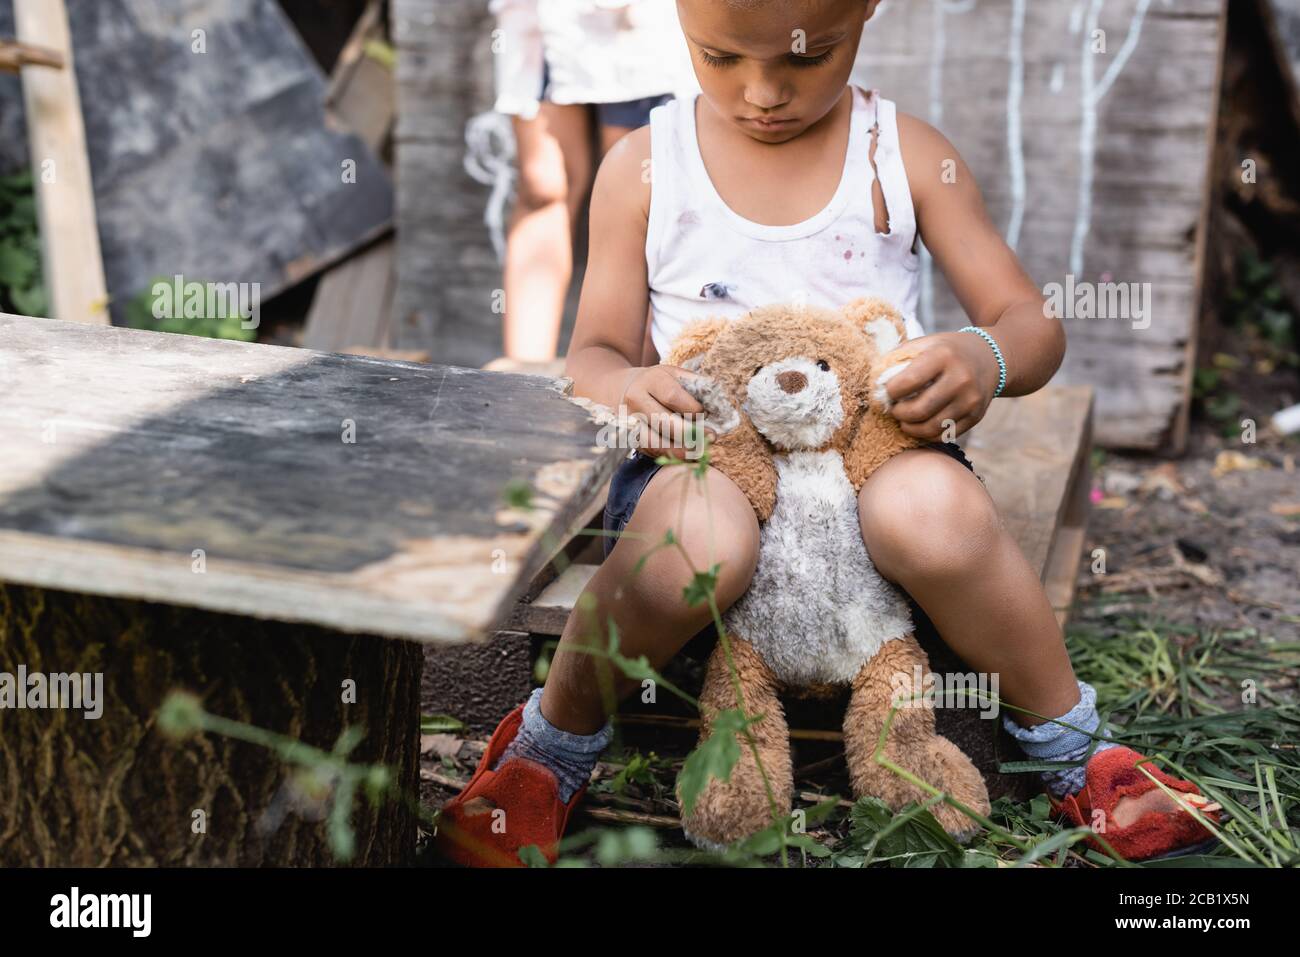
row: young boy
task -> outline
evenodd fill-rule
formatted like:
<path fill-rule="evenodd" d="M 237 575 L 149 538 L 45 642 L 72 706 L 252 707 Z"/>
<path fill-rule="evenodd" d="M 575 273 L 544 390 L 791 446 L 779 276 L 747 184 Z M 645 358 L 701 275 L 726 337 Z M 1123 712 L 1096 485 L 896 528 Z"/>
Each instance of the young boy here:
<path fill-rule="evenodd" d="M 1210 837 L 1202 825 L 1135 766 L 1141 756 L 1104 739 L 1091 686 L 1076 680 L 1050 602 L 957 445 L 938 441 L 948 420 L 962 433 L 980 421 L 995 394 L 1019 396 L 1042 388 L 1062 362 L 1064 330 L 987 216 L 973 175 L 943 135 L 880 97 L 847 84 L 862 32 L 880 0 L 677 0 L 678 12 L 703 93 L 653 111 L 650 125 L 624 138 L 600 167 L 592 200 L 590 260 L 566 368 L 577 394 L 662 424 L 614 475 L 605 526 L 621 535 L 587 588 L 596 618 L 574 609 L 544 685 L 500 724 L 470 785 L 443 810 L 438 840 L 446 856 L 466 864 L 514 864 L 519 847 L 535 843 L 550 858 L 610 733 L 609 712 L 635 685 L 581 648 L 609 617 L 617 624 L 622 654 L 661 666 L 710 622 L 709 610 L 682 597 L 693 573 L 677 549 L 654 549 L 670 528 L 695 568 L 721 565 L 715 594 L 723 610 L 743 594 L 756 565 L 760 531 L 748 498 L 715 468 L 693 480 L 688 469 L 656 467 L 655 454 L 685 458 L 683 415 L 703 411 L 679 382 L 691 372 L 657 363 L 678 329 L 697 316 L 738 316 L 757 306 L 798 299 L 833 309 L 867 293 L 895 303 L 924 352 L 886 386 L 903 430 L 930 443 L 890 459 L 864 482 L 858 500 L 861 532 L 873 563 L 927 612 L 943 639 L 975 670 L 998 674 L 1004 710 L 1004 724 L 1033 759 L 1079 762 L 1100 737 L 1087 764 L 1043 775 L 1058 808 L 1084 825 L 1105 814 L 1105 839 L 1121 854 L 1136 860 L 1184 850 Z M 927 335 L 915 320 L 919 236 L 975 325 L 990 338 L 966 331 Z M 1192 785 L 1143 766 L 1211 819 L 1215 811 Z M 654 355 L 642 355 L 647 308 Z"/>

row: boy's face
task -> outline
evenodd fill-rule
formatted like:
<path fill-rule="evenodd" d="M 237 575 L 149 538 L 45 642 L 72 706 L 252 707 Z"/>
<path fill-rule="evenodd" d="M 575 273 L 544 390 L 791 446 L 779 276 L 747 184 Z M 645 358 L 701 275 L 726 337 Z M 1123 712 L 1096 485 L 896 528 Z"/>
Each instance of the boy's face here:
<path fill-rule="evenodd" d="M 703 96 L 718 114 L 757 141 L 776 144 L 795 138 L 825 116 L 838 101 L 848 82 L 865 22 L 871 17 L 880 0 L 757 0 L 748 6 L 735 6 L 725 0 L 678 0 L 679 13 Z"/>

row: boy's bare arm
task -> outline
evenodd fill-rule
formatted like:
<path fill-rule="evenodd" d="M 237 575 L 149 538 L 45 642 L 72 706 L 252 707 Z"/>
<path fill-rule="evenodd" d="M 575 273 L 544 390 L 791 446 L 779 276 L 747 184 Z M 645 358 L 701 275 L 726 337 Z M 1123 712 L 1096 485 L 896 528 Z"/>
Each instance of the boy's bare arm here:
<path fill-rule="evenodd" d="M 648 303 L 645 249 L 650 186 L 643 174 L 650 152 L 649 127 L 631 133 L 612 148 L 601 164 L 594 184 L 590 210 L 589 253 L 576 322 L 567 355 L 564 373 L 574 380 L 574 393 L 615 409 L 629 382 L 641 368 Z"/>
<path fill-rule="evenodd" d="M 899 137 L 921 237 L 973 324 L 985 328 L 997 341 L 1006 362 L 1008 379 L 1002 395 L 1016 396 L 1034 392 L 1048 382 L 1061 363 L 1065 349 L 1065 335 L 1059 319 L 1045 312 L 1044 298 L 988 216 L 977 182 L 956 149 L 941 133 L 919 119 L 899 113 Z M 984 344 L 968 333 L 972 346 Z"/>
<path fill-rule="evenodd" d="M 1001 395 L 1024 395 L 1044 386 L 1059 366 L 1065 349 L 1065 336 L 1059 320 L 1045 313 L 1044 299 L 988 217 L 974 176 L 950 142 L 932 127 L 914 117 L 898 115 L 900 144 L 920 235 L 973 324 L 982 327 L 997 343 L 1006 365 L 1007 379 Z M 998 386 L 999 366 L 993 349 L 980 337 L 965 333 L 934 333 L 904 345 L 912 358 L 884 387 L 893 404 L 890 409 L 905 434 L 927 441 L 949 440 L 971 428 L 983 418 Z"/>

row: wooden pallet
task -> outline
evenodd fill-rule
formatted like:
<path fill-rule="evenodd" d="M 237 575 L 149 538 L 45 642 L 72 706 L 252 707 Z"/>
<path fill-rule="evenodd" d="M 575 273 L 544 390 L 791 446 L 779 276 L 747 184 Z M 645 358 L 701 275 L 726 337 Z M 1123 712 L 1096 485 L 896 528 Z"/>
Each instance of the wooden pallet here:
<path fill-rule="evenodd" d="M 1089 505 L 1092 390 L 1086 386 L 1049 387 L 1028 397 L 995 401 L 984 421 L 965 438 L 965 449 L 983 478 L 1005 524 L 1041 577 L 1059 620 L 1064 626 L 1072 600 Z M 596 571 L 602 554 L 598 536 L 585 536 L 581 554 L 587 561 L 573 561 L 571 555 L 547 565 L 509 621 L 509 629 L 549 636 L 560 635 L 577 598 Z M 600 529 L 600 511 L 593 508 L 590 529 Z"/>

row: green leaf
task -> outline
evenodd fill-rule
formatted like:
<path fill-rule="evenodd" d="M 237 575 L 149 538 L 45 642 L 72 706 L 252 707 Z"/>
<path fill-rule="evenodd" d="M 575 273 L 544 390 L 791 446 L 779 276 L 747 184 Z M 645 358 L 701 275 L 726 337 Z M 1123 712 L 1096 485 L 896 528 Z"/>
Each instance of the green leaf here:
<path fill-rule="evenodd" d="M 693 812 L 696 801 L 712 778 L 727 781 L 740 756 L 740 743 L 737 737 L 748 727 L 743 715 L 738 709 L 729 709 L 718 713 L 714 720 L 712 734 L 688 756 L 678 777 L 678 790 L 684 815 Z"/>
<path fill-rule="evenodd" d="M 708 602 L 711 596 L 716 594 L 718 575 L 721 567 L 720 563 L 715 563 L 707 572 L 695 572 L 691 581 L 684 589 L 684 597 L 689 607 Z"/>
<path fill-rule="evenodd" d="M 40 283 L 25 289 L 13 288 L 8 291 L 13 306 L 20 314 L 33 317 L 46 317 L 48 313 L 48 302 L 44 286 Z"/>
<path fill-rule="evenodd" d="M 851 814 L 850 840 L 842 852 L 869 851 L 873 859 L 885 861 L 896 867 L 959 867 L 964 865 L 965 852 L 943 829 L 929 811 L 914 803 L 906 806 L 895 815 L 879 798 L 861 798 L 855 804 Z"/>
<path fill-rule="evenodd" d="M 657 858 L 659 849 L 657 837 L 651 827 L 635 826 L 620 830 L 608 830 L 602 832 L 596 844 L 594 853 L 599 864 L 606 867 L 615 866 L 630 861 L 650 861 Z"/>
<path fill-rule="evenodd" d="M 11 242 L 0 243 L 0 284 L 13 288 L 27 288 L 36 276 L 40 266 L 39 255 L 33 250 L 24 248 Z"/>
<path fill-rule="evenodd" d="M 465 730 L 465 725 L 453 716 L 439 714 L 437 715 L 422 715 L 420 723 L 420 732 L 426 734 L 458 732 Z"/>
<path fill-rule="evenodd" d="M 518 854 L 519 859 L 528 867 L 537 868 L 546 868 L 550 866 L 546 858 L 537 845 L 528 845 L 519 849 Z"/>

